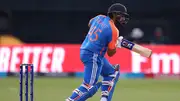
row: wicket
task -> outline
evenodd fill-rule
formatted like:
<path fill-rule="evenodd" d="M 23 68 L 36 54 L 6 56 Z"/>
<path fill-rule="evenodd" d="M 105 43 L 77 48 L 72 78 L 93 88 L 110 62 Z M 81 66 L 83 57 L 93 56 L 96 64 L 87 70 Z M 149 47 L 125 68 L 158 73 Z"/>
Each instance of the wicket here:
<path fill-rule="evenodd" d="M 29 86 L 29 78 L 28 80 L 29 76 L 29 66 L 31 70 L 30 71 L 30 101 L 33 101 L 34 99 L 34 95 L 33 97 L 34 93 L 33 88 L 34 90 L 33 86 L 34 88 L 34 69 L 33 64 L 21 64 L 20 66 L 20 70 L 19 75 L 20 73 L 19 77 L 20 81 L 20 91 L 19 95 L 20 97 L 20 101 L 23 101 L 23 80 L 24 82 L 23 77 L 23 69 L 25 66 L 25 100 L 28 101 L 29 99 L 29 95 L 28 97 L 29 93 L 28 95 L 29 92 L 28 90 Z"/>

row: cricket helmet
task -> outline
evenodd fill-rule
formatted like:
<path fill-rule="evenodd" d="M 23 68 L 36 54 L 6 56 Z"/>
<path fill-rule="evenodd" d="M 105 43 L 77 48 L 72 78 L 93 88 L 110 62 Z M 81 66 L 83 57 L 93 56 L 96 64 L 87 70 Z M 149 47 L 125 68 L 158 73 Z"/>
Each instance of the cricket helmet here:
<path fill-rule="evenodd" d="M 114 3 L 116 4 L 112 4 L 108 9 L 108 15 L 115 14 L 116 16 L 116 20 L 122 24 L 126 24 L 128 22 L 129 18 L 129 14 L 127 13 L 127 9 L 124 5 L 119 3 Z"/>

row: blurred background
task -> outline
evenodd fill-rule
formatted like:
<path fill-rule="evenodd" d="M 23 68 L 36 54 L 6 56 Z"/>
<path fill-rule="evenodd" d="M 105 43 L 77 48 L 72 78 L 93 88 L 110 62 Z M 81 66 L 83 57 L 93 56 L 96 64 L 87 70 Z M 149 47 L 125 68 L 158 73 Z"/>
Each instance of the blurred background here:
<path fill-rule="evenodd" d="M 112 64 L 119 63 L 121 66 L 121 73 L 120 80 L 118 84 L 112 101 L 118 101 L 122 100 L 129 101 L 135 100 L 140 101 L 171 101 L 169 100 L 179 101 L 180 97 L 180 42 L 179 38 L 180 36 L 179 32 L 180 14 L 180 0 L 97 0 L 18 0 L 1 0 L 0 7 L 0 90 L 0 99 L 3 101 L 18 101 L 19 99 L 18 95 L 19 89 L 18 77 L 20 64 L 25 63 L 33 63 L 35 70 L 35 86 L 34 90 L 35 94 L 35 100 L 42 101 L 47 101 L 51 100 L 56 101 L 62 101 L 71 94 L 72 91 L 81 84 L 83 75 L 83 66 L 79 59 L 79 51 L 80 45 L 83 41 L 88 31 L 88 23 L 91 18 L 99 14 L 103 14 L 106 15 L 108 7 L 114 3 L 121 3 L 126 6 L 130 15 L 130 22 L 124 27 L 126 28 L 120 30 L 120 34 L 129 40 L 142 45 L 153 50 L 152 56 L 148 59 L 125 49 L 119 49 L 116 55 L 111 58 L 107 57 Z M 100 91 L 92 98 L 87 101 L 98 101 L 100 97 Z"/>

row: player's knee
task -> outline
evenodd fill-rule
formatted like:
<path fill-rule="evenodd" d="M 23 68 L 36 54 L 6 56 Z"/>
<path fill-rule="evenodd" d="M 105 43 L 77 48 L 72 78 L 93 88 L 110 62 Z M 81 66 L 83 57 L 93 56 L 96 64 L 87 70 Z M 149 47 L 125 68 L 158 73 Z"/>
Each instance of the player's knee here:
<path fill-rule="evenodd" d="M 88 92 L 89 90 L 93 85 L 91 85 L 85 82 L 84 81 L 81 85 L 81 87 L 85 88 Z"/>
<path fill-rule="evenodd" d="M 103 90 L 103 87 L 102 89 L 101 95 L 105 97 L 109 96 L 109 92 L 110 92 L 114 84 L 114 82 L 112 81 L 102 81 L 102 84 L 103 86 L 106 90 Z"/>
<path fill-rule="evenodd" d="M 120 71 L 120 65 L 118 64 L 117 64 L 113 65 L 113 66 L 115 70 L 115 74 L 114 72 L 115 76 L 113 77 L 117 78 L 118 77 L 119 79 Z"/>
<path fill-rule="evenodd" d="M 109 96 L 109 93 L 113 87 L 119 79 L 120 72 L 119 71 L 120 67 L 117 63 L 116 65 L 113 65 L 113 66 L 115 70 L 116 71 L 112 74 L 107 75 L 109 76 L 105 76 L 102 82 L 102 86 L 104 86 L 100 89 L 102 89 L 101 95 L 105 97 Z"/>
<path fill-rule="evenodd" d="M 115 69 L 114 73 L 108 75 L 108 77 L 111 77 L 113 79 L 119 78 L 120 72 L 120 68 L 119 64 L 115 64 L 114 66 L 113 64 L 114 71 Z"/>
<path fill-rule="evenodd" d="M 117 64 L 113 65 L 113 66 L 115 70 L 116 71 L 120 71 L 120 65 L 118 64 Z"/>
<path fill-rule="evenodd" d="M 103 83 L 99 82 L 93 85 L 90 85 L 86 83 L 83 83 L 81 86 L 86 89 L 89 94 L 90 98 L 91 97 L 93 96 L 96 91 L 97 93 L 97 91 L 102 84 Z"/>
<path fill-rule="evenodd" d="M 102 85 L 101 89 L 102 89 L 101 95 L 102 97 L 106 97 L 108 100 L 108 98 L 110 94 L 111 92 L 112 94 L 112 90 L 118 80 L 119 79 L 113 79 L 115 80 L 107 81 L 102 81 Z"/>
<path fill-rule="evenodd" d="M 99 88 L 102 84 L 101 82 L 96 83 L 95 85 L 92 86 L 88 86 L 86 84 L 82 84 L 81 87 L 85 88 L 86 89 L 86 92 L 83 92 L 78 89 L 75 90 L 74 93 L 78 94 L 78 98 L 77 99 L 76 98 L 73 100 L 72 101 L 85 101 L 87 99 L 93 96 L 98 91 Z M 71 100 L 70 101 L 71 101 Z"/>

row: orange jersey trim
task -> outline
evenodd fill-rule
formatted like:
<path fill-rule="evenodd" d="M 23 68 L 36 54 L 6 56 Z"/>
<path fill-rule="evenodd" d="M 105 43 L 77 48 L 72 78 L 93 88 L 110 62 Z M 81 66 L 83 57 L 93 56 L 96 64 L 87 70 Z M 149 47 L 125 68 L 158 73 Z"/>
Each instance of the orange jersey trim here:
<path fill-rule="evenodd" d="M 111 49 L 115 49 L 116 48 L 116 44 L 119 36 L 119 32 L 115 25 L 114 24 L 113 20 L 110 20 L 109 22 L 111 27 L 112 33 L 112 39 L 110 43 L 108 44 L 108 48 Z"/>

